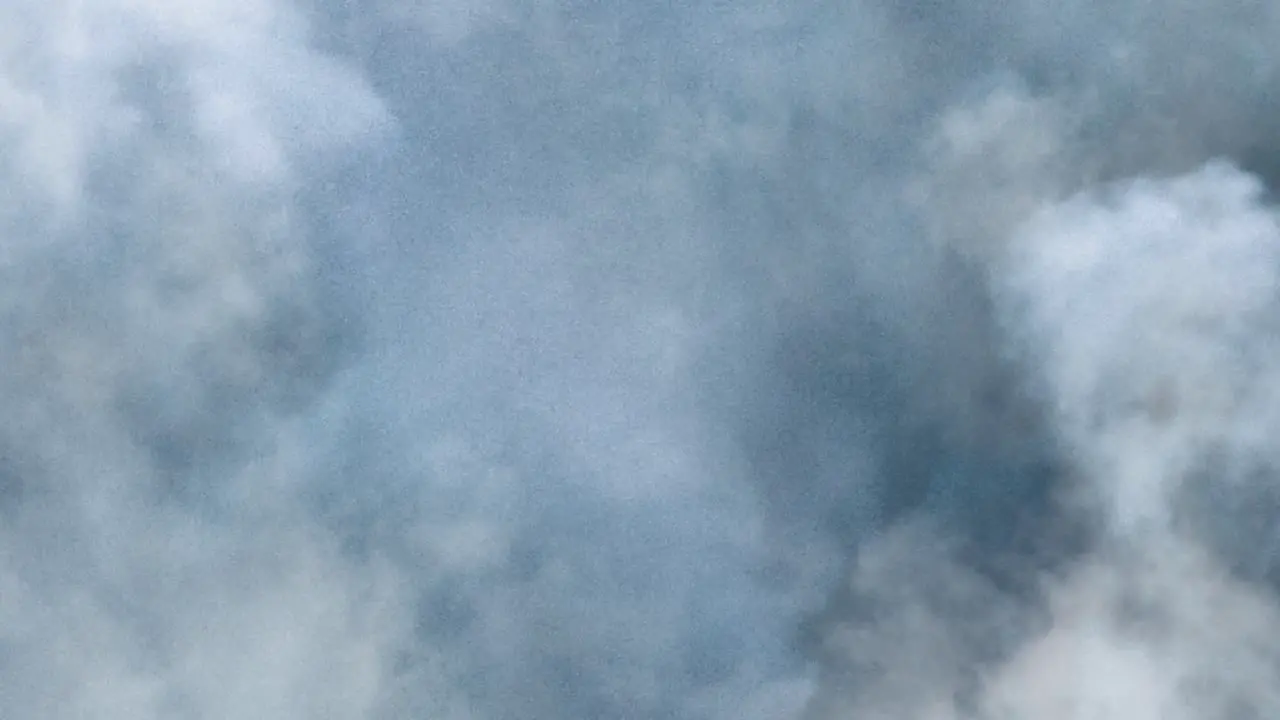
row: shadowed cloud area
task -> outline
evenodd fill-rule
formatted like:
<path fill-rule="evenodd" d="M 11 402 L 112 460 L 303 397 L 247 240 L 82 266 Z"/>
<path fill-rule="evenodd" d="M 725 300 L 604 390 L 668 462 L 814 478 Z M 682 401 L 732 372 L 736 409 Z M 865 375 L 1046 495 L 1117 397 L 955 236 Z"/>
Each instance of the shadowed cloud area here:
<path fill-rule="evenodd" d="M 1264 2 L 1011 2 L 691 3 L 272 0 L 7 2 L 0 13 L 0 433 L 0 717 L 537 720 L 821 720 L 1232 720 L 1280 715 L 1280 449 L 1280 127 L 1280 7 Z"/>

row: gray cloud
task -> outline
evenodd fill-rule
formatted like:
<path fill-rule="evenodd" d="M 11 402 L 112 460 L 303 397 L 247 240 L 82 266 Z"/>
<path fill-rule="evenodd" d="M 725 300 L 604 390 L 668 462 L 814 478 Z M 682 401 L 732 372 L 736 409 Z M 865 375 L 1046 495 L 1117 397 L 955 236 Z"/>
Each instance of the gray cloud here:
<path fill-rule="evenodd" d="M 1274 12 L 1257 3 L 1093 5 L 917 3 L 686 5 L 338 2 L 258 0 L 229 9 L 210 3 L 11 4 L 0 16 L 0 161 L 11 191 L 0 204 L 4 422 L 0 424 L 1 715 L 16 717 L 444 717 L 448 718 L 1225 717 L 1273 709 L 1275 583 L 1271 433 L 1275 283 Z"/>

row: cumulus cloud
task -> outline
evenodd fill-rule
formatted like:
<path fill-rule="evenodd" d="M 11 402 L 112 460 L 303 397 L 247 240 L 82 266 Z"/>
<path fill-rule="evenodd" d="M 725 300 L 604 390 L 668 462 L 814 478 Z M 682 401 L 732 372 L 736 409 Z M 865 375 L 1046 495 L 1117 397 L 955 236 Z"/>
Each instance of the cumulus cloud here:
<path fill-rule="evenodd" d="M 1270 712 L 1276 652 L 1263 638 L 1274 635 L 1277 607 L 1239 535 L 1250 531 L 1222 520 L 1238 512 L 1233 497 L 1268 503 L 1274 372 L 1270 365 L 1276 295 L 1275 254 L 1280 233 L 1275 212 L 1261 203 L 1261 183 L 1226 164 L 1213 163 L 1189 175 L 1163 180 L 1128 181 L 1069 198 L 1037 212 L 1012 238 L 996 286 L 1011 343 L 1034 372 L 1028 388 L 1042 398 L 1074 477 L 1068 506 L 1095 519 L 1087 548 L 1063 565 L 1033 568 L 1032 593 L 1012 592 L 949 551 L 936 533 L 902 534 L 871 544 L 852 571 L 852 595 L 883 610 L 836 623 L 828 649 L 855 679 L 817 709 L 817 718 L 862 713 L 936 717 L 1221 717 Z M 1266 543 L 1272 531 L 1264 528 L 1254 542 Z"/>

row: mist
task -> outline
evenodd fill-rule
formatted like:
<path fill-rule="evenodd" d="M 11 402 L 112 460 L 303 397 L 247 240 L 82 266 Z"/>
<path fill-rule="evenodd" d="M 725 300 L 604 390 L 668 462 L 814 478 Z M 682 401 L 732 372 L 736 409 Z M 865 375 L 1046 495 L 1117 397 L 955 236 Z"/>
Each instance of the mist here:
<path fill-rule="evenodd" d="M 582 2 L 250 0 L 236 4 L 11 1 L 0 8 L 0 325 L 0 716 L 18 718 L 672 718 L 695 720 L 1248 718 L 1280 712 L 1280 497 L 1272 439 L 1280 429 L 1280 147 L 1277 143 L 1280 11 L 1263 2 L 1176 3 L 696 3 L 658 7 Z"/>

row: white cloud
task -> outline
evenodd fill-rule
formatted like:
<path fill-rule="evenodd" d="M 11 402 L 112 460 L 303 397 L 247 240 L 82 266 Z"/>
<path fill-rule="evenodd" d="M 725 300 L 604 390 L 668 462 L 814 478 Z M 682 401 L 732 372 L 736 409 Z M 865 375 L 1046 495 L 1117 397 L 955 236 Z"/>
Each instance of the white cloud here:
<path fill-rule="evenodd" d="M 1100 488 L 1115 511 L 1137 521 L 1142 514 L 1166 511 L 1178 486 L 1214 446 L 1222 446 L 1231 464 L 1214 470 L 1226 476 L 1273 461 L 1271 450 L 1257 440 L 1276 429 L 1275 395 L 1280 369 L 1275 363 L 1274 315 L 1280 304 L 1276 266 L 1280 258 L 1280 220 L 1259 202 L 1261 188 L 1256 180 L 1217 163 L 1191 175 L 1166 182 L 1140 181 L 1070 200 L 1039 215 L 1016 241 L 1007 302 L 1026 311 L 1018 318 L 1027 328 L 1018 334 L 1045 378 L 1064 438 L 1091 474 L 1111 486 Z"/>
<path fill-rule="evenodd" d="M 0 11 L 0 155 L 7 192 L 0 215 L 4 280 L 0 319 L 5 329 L 0 396 L 8 411 L 0 432 L 5 457 L 3 545 L 10 550 L 0 568 L 6 599 L 4 679 L 0 715 L 19 717 L 368 717 L 379 711 L 403 619 L 394 576 L 350 562 L 298 504 L 296 475 L 310 473 L 284 423 L 295 381 L 323 384 L 329 322 L 313 288 L 314 261 L 291 199 L 299 167 L 313 156 L 378 132 L 386 113 L 357 73 L 312 51 L 296 12 L 279 3 L 8 2 Z M 173 86 L 129 85 L 130 72 L 155 65 L 180 81 Z"/>
<path fill-rule="evenodd" d="M 974 572 L 931 533 L 896 532 L 865 547 L 851 576 L 855 595 L 879 610 L 835 628 L 828 636 L 838 667 L 850 667 L 862 679 L 848 694 L 829 686 L 812 709 L 816 718 L 871 713 L 930 718 L 1197 718 L 1276 713 L 1275 675 L 1280 671 L 1280 608 L 1266 586 L 1239 572 L 1230 530 L 1202 518 L 1231 512 L 1233 499 L 1265 503 L 1277 457 L 1270 442 L 1277 428 L 1276 312 L 1280 307 L 1280 218 L 1263 201 L 1258 180 L 1217 161 L 1182 177 L 1125 181 L 1046 205 L 1017 230 L 993 266 L 1008 339 L 1030 371 L 1034 391 L 1043 398 L 1075 481 L 1059 499 L 1093 519 L 1093 535 L 1078 555 L 1060 567 L 1033 570 L 1032 593 L 1007 591 L 988 576 Z M 1009 634 L 975 635 L 981 627 L 1000 628 Z"/>

